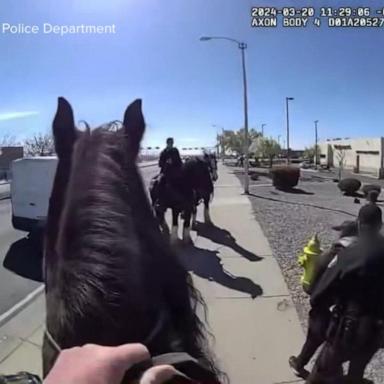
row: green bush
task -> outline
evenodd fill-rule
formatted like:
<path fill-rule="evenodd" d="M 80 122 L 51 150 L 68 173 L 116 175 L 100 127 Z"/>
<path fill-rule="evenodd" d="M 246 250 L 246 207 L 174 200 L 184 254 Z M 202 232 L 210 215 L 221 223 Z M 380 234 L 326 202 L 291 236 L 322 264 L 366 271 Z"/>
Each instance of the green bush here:
<path fill-rule="evenodd" d="M 271 172 L 273 184 L 276 188 L 284 190 L 285 189 L 291 189 L 297 185 L 299 181 L 300 175 L 300 169 L 298 168 L 287 166 L 279 167 L 274 168 L 269 172 Z"/>
<path fill-rule="evenodd" d="M 361 186 L 361 182 L 357 179 L 351 178 L 347 178 L 342 180 L 338 183 L 338 188 L 346 195 L 353 195 L 359 190 Z"/>
<path fill-rule="evenodd" d="M 373 191 L 377 191 L 378 192 L 378 196 L 381 192 L 381 187 L 380 185 L 370 184 L 366 184 L 368 185 L 364 185 L 361 189 L 365 197 L 367 197 L 369 192 Z"/>

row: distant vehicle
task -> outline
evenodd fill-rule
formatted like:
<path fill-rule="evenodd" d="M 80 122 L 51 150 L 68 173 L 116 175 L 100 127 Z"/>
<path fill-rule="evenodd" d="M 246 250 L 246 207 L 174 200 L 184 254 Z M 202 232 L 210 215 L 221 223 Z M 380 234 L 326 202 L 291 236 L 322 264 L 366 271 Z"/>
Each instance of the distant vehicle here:
<path fill-rule="evenodd" d="M 312 166 L 313 165 L 309 162 L 311 161 L 305 160 L 303 161 L 299 164 L 300 168 L 307 169 L 311 168 Z"/>
<path fill-rule="evenodd" d="M 47 218 L 49 200 L 52 188 L 57 165 L 58 161 L 57 157 L 49 156 L 51 157 L 38 157 L 24 158 L 13 161 L 11 167 L 13 176 L 10 189 L 11 193 L 12 215 L 12 224 L 15 229 L 28 232 L 32 232 L 43 224 Z"/>
<path fill-rule="evenodd" d="M 320 155 L 320 165 L 323 169 L 324 168 L 328 169 L 329 167 L 328 159 L 327 159 L 325 155 Z"/>

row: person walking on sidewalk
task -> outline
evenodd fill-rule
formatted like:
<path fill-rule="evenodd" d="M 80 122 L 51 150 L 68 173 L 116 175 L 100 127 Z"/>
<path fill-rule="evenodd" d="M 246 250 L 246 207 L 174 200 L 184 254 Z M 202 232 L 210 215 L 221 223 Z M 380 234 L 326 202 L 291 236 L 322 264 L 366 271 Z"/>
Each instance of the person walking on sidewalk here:
<path fill-rule="evenodd" d="M 305 368 L 319 347 L 324 343 L 331 316 L 331 312 L 327 306 L 312 306 L 309 312 L 308 323 L 308 328 L 306 340 L 299 355 L 289 357 L 289 364 L 296 375 L 304 378 L 308 376 L 309 372 Z M 331 261 L 343 250 L 352 245 L 356 244 L 357 240 L 358 230 L 356 221 L 344 221 L 341 225 L 333 227 L 334 230 L 340 231 L 340 236 L 338 240 L 333 243 L 331 247 L 316 258 L 309 286 L 305 288 L 306 293 L 311 294 L 319 280 L 326 270 Z"/>
<path fill-rule="evenodd" d="M 310 299 L 312 307 L 322 306 L 329 308 L 334 305 L 332 318 L 327 333 L 327 339 L 316 361 L 313 369 L 307 380 L 307 384 L 334 383 L 342 382 L 343 371 L 342 366 L 343 362 L 350 361 L 347 382 L 352 383 L 370 382 L 363 378 L 366 366 L 382 344 L 384 317 L 384 287 L 382 283 L 384 275 L 384 239 L 380 234 L 382 223 L 382 211 L 377 205 L 368 204 L 360 209 L 358 216 L 358 223 L 359 239 L 355 245 L 346 249 L 334 258 L 315 287 Z"/>

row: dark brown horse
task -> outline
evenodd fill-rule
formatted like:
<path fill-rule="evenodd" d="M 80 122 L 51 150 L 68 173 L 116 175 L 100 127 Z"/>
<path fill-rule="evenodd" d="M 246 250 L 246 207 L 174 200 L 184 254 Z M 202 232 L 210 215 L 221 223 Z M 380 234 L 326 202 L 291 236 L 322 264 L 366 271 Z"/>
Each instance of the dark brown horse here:
<path fill-rule="evenodd" d="M 119 129 L 104 127 L 82 132 L 76 129 L 72 108 L 65 99 L 59 98 L 58 108 L 53 124 L 55 147 L 59 160 L 49 205 L 44 255 L 46 292 L 46 328 L 43 350 L 44 376 L 50 371 L 60 349 L 92 343 L 111 346 L 131 342 L 139 342 L 146 345 L 152 355 L 160 355 L 171 352 L 185 352 L 194 358 L 213 375 L 207 382 L 214 383 L 219 375 L 207 346 L 205 328 L 195 313 L 199 307 L 205 307 L 202 298 L 193 286 L 190 276 L 181 265 L 160 233 L 149 203 L 136 161 L 145 126 L 140 100 L 136 100 L 125 111 L 123 126 Z"/>
<path fill-rule="evenodd" d="M 165 234 L 169 234 L 169 229 L 165 219 L 165 212 L 169 207 L 172 211 L 172 229 L 170 238 L 172 245 L 178 240 L 178 220 L 180 213 L 184 220 L 183 229 L 183 242 L 187 244 L 193 243 L 190 236 L 191 222 L 192 218 L 192 229 L 196 224 L 197 207 L 202 200 L 204 203 L 204 219 L 206 224 L 211 224 L 211 220 L 209 212 L 209 204 L 213 196 L 214 182 L 217 178 L 217 164 L 215 159 L 211 155 L 207 154 L 202 157 L 194 156 L 186 159 L 179 171 L 178 177 L 168 178 L 167 175 L 158 175 L 153 178 L 149 189 L 153 207 L 160 226 Z"/>

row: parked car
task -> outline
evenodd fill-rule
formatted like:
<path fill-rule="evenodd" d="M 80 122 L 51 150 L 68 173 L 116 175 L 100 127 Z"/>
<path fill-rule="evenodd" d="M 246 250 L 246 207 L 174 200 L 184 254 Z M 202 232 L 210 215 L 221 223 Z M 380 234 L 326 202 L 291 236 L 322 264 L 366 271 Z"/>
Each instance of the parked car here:
<path fill-rule="evenodd" d="M 299 167 L 303 169 L 308 169 L 312 167 L 311 163 L 309 162 L 311 161 L 305 160 L 299 164 Z"/>

